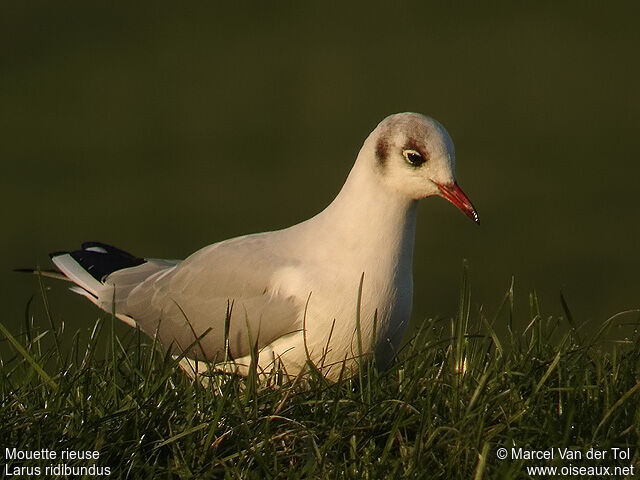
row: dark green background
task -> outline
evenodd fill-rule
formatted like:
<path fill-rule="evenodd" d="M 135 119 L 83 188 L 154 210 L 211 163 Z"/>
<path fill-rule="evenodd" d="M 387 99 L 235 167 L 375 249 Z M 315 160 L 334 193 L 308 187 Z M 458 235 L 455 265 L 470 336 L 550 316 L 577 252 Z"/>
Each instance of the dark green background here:
<path fill-rule="evenodd" d="M 429 114 L 445 125 L 456 143 L 458 180 L 480 211 L 482 224 L 479 228 L 441 199 L 429 199 L 421 205 L 415 250 L 415 320 L 455 313 L 463 258 L 470 262 L 474 305 L 494 311 L 514 275 L 519 308 L 526 308 L 528 291 L 537 290 L 545 313 L 560 313 L 559 292 L 564 292 L 577 320 L 599 323 L 615 312 L 640 306 L 639 198 L 640 98 L 638 9 L 615 2 L 546 2 L 465 4 L 448 2 L 390 5 L 261 2 L 234 7 L 227 2 L 122 3 L 2 2 L 0 9 L 0 201 L 3 211 L 0 274 L 4 323 L 18 327 L 27 299 L 37 290 L 34 278 L 10 272 L 13 267 L 48 265 L 47 252 L 77 247 L 82 240 L 103 240 L 144 256 L 182 258 L 201 247 L 235 235 L 290 226 L 322 210 L 339 190 L 366 135 L 386 114 L 409 110 Z M 50 282 L 56 314 L 75 327 L 95 319 L 95 308 Z"/>

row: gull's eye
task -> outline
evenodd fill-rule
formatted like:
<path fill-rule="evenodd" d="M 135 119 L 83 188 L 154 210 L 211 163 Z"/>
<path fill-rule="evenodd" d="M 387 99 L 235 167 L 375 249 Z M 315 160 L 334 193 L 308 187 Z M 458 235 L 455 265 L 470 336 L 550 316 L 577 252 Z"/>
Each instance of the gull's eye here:
<path fill-rule="evenodd" d="M 414 167 L 418 167 L 425 163 L 426 160 L 424 158 L 420 153 L 415 150 L 404 150 L 403 155 L 408 163 Z"/>

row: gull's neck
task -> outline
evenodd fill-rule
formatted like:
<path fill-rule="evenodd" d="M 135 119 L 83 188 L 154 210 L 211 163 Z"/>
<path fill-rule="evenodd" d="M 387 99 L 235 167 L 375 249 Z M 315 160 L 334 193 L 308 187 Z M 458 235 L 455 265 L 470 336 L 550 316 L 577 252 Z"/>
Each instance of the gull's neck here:
<path fill-rule="evenodd" d="M 373 171 L 371 159 L 364 158 L 361 152 L 342 189 L 332 203 L 322 212 L 307 222 L 308 232 L 314 236 L 313 242 L 334 258 L 337 251 L 345 255 L 344 262 L 357 262 L 357 268 L 382 270 L 386 274 L 411 273 L 412 266 L 417 208 L 417 202 L 383 185 L 379 178 L 380 173 Z"/>

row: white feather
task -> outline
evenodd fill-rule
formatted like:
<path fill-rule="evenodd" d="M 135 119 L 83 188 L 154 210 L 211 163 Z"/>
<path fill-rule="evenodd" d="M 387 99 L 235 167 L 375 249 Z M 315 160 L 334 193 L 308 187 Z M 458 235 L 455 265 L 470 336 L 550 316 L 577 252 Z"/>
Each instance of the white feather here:
<path fill-rule="evenodd" d="M 103 284 L 97 280 L 89 273 L 69 254 L 62 254 L 52 258 L 53 263 L 70 279 L 75 283 L 96 297 L 98 297 L 103 286 Z"/>

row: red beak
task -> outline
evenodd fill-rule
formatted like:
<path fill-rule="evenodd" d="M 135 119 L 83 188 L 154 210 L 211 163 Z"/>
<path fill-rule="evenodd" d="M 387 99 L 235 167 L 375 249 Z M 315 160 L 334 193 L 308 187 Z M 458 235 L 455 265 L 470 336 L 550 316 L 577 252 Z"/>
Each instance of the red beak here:
<path fill-rule="evenodd" d="M 454 182 L 452 185 L 446 185 L 436 184 L 440 190 L 441 196 L 449 201 L 453 204 L 463 213 L 478 224 L 479 224 L 479 217 L 476 210 L 462 189 Z"/>

